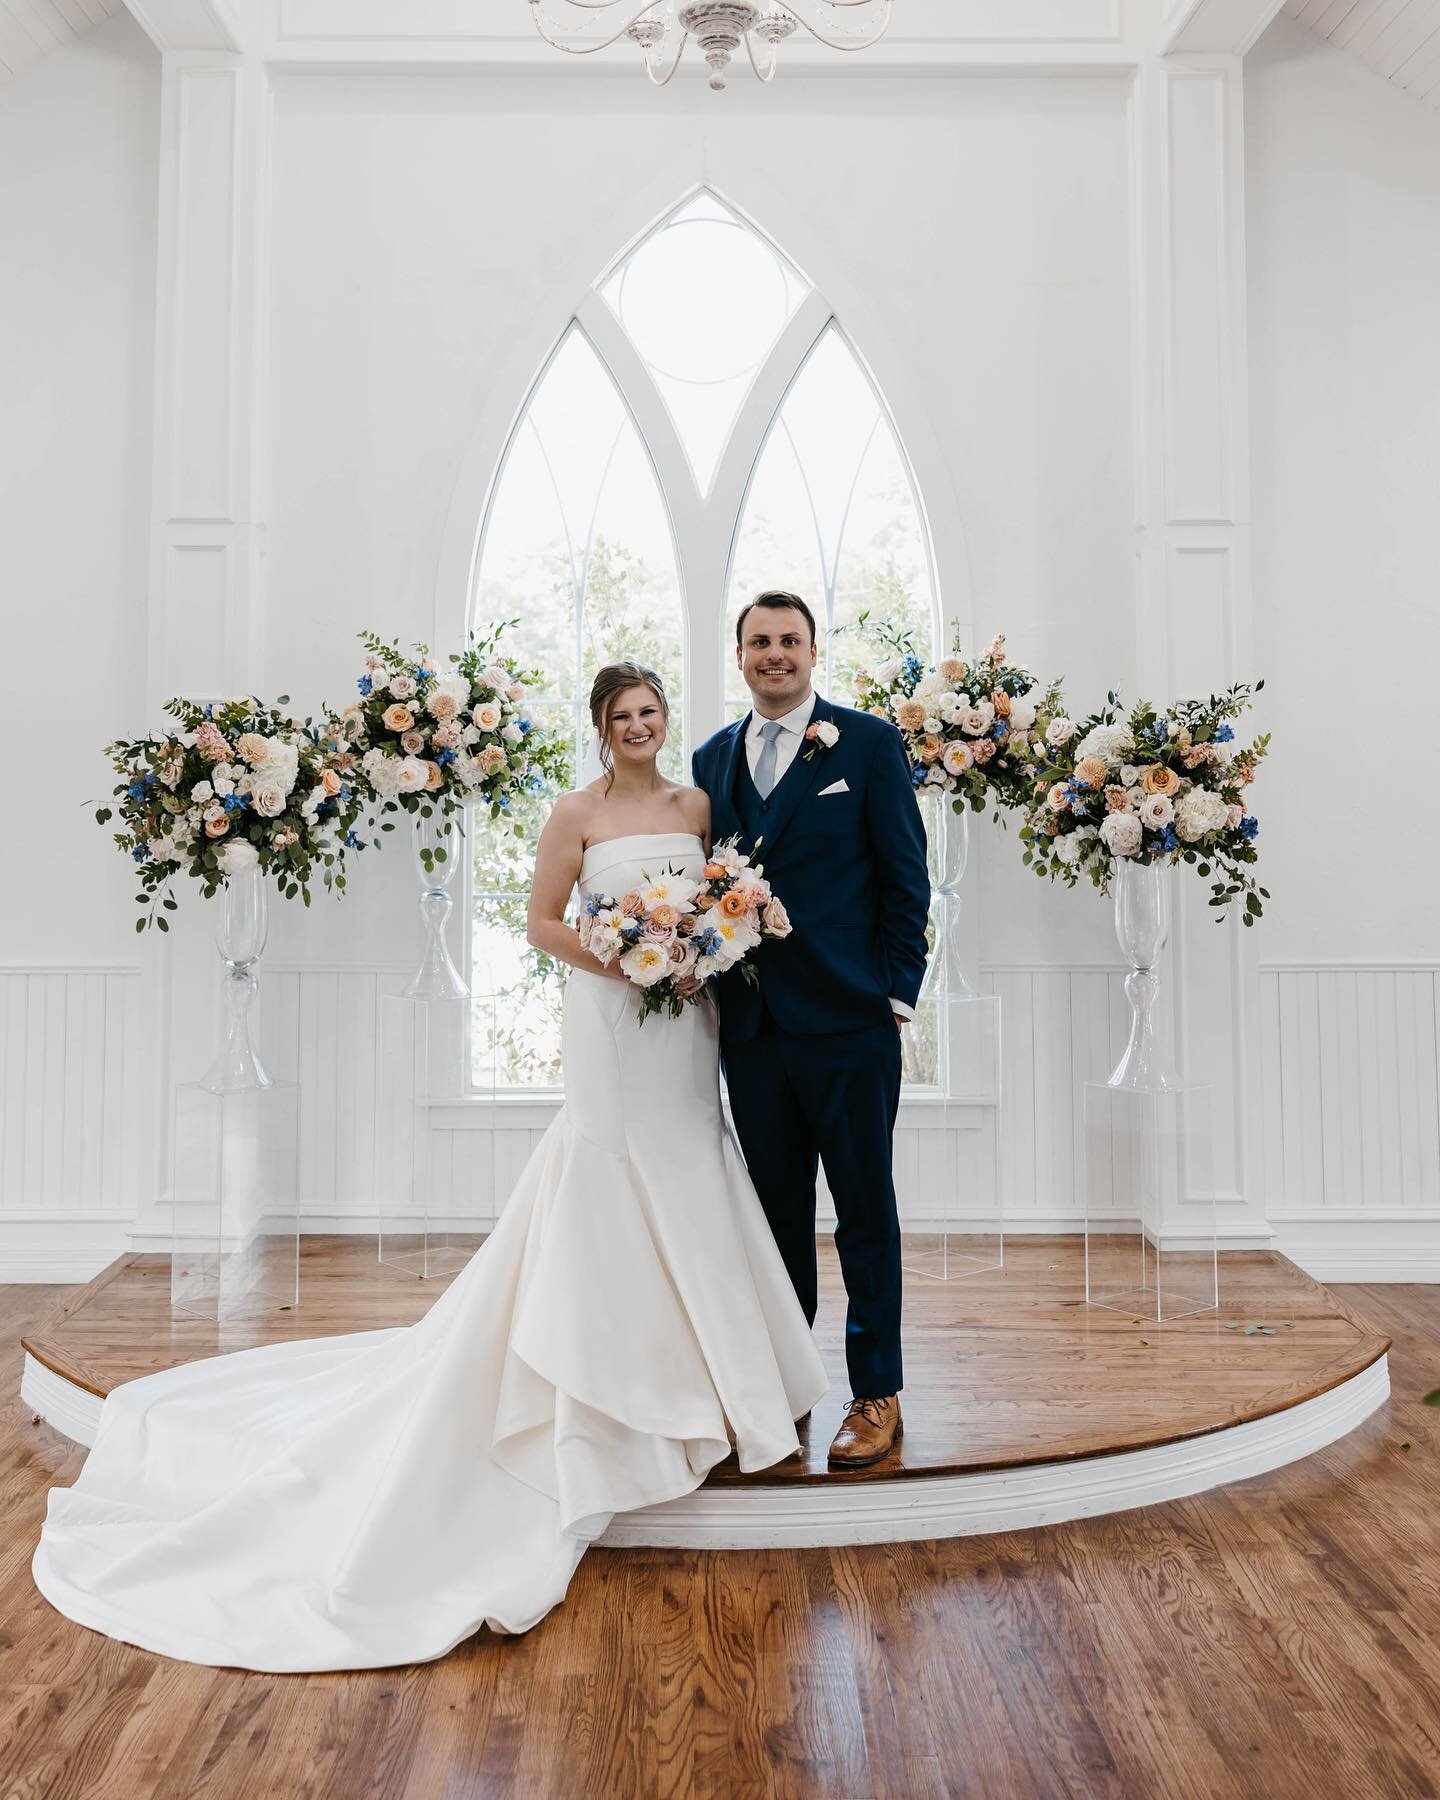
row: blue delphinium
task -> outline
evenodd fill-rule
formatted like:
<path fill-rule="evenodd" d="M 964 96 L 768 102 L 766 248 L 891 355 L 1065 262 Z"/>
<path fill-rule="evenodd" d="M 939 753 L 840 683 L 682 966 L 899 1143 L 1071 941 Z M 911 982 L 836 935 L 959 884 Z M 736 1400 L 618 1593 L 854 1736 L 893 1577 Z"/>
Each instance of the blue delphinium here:
<path fill-rule="evenodd" d="M 454 750 L 446 748 L 436 752 L 436 761 L 442 768 L 456 761 L 456 754 Z"/>
<path fill-rule="evenodd" d="M 369 696 L 373 690 L 373 678 L 367 673 L 358 678 L 357 687 L 362 696 Z"/>
<path fill-rule="evenodd" d="M 1238 828 L 1242 837 L 1248 841 L 1252 841 L 1257 837 L 1260 827 L 1259 819 L 1252 815 L 1244 815 L 1241 820 Z"/>
<path fill-rule="evenodd" d="M 137 864 L 146 861 L 151 855 L 148 843 L 143 843 L 132 848 L 132 858 Z"/>

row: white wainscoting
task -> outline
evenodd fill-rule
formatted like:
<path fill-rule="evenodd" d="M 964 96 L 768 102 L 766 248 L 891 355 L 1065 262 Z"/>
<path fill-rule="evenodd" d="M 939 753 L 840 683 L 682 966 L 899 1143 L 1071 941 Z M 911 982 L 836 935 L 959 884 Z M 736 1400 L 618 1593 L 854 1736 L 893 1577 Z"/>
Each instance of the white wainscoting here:
<path fill-rule="evenodd" d="M 127 1247 L 127 1229 L 136 1213 L 142 1082 L 141 982 L 138 966 L 20 967 L 0 967 L 0 1280 L 73 1282 L 87 1279 Z"/>
<path fill-rule="evenodd" d="M 1260 1110 L 1266 1207 L 1278 1247 L 1322 1280 L 1440 1280 L 1440 1010 L 1434 966 L 1271 967 L 1264 968 Z M 164 1248 L 163 1210 L 137 1191 L 144 1105 L 141 978 L 137 967 L 0 969 L 0 1280 L 84 1280 L 125 1247 Z M 1019 1232 L 1077 1229 L 1082 1211 L 1080 1085 L 1109 1071 L 1123 1044 L 1128 1014 L 1118 968 L 1014 966 L 986 968 L 982 984 L 1004 999 L 1004 1188 L 1009 1228 Z M 394 970 L 293 966 L 265 973 L 260 1034 L 271 1068 L 302 1083 L 300 1185 L 306 1229 L 367 1231 L 377 1210 L 377 1020 L 379 987 Z M 456 1197 L 455 1220 L 481 1222 L 493 1217 L 555 1111 L 556 1101 L 516 1099 L 499 1104 L 440 1104 L 431 1110 L 437 1188 Z M 895 1148 L 902 1216 L 917 1226 L 931 1222 L 957 1145 L 946 1145 L 934 1102 L 905 1102 Z M 949 1129 L 972 1139 L 975 1166 L 990 1167 L 985 1109 L 953 1109 Z"/>

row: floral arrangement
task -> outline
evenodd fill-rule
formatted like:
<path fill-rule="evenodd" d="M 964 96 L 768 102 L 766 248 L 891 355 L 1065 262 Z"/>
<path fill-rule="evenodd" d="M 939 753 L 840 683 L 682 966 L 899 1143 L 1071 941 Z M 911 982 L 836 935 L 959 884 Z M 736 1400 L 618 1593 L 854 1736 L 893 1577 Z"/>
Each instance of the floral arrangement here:
<path fill-rule="evenodd" d="M 752 986 L 759 977 L 749 954 L 765 937 L 786 938 L 793 929 L 783 906 L 763 876 L 761 865 L 753 865 L 731 838 L 714 847 L 698 884 L 671 870 L 618 898 L 590 893 L 583 902 L 579 923 L 580 942 L 606 967 L 616 960 L 627 979 L 640 989 L 640 1021 L 664 1008 L 677 1019 L 686 1005 L 700 999 L 707 982 L 735 966 Z"/>
<path fill-rule="evenodd" d="M 1269 747 L 1269 733 L 1237 750 L 1232 722 L 1245 712 L 1265 683 L 1233 685 L 1218 696 L 1176 703 L 1162 713 L 1143 701 L 1124 716 L 1113 691 L 1104 707 L 1077 724 L 1059 711 L 1045 721 L 1033 771 L 1036 778 L 1021 835 L 1027 865 L 1073 886 L 1083 872 L 1106 893 L 1117 860 L 1194 864 L 1202 877 L 1213 877 L 1211 904 L 1220 915 L 1243 895 L 1245 925 L 1261 916 L 1268 893 L 1253 875 L 1259 824 L 1247 805 L 1247 791 Z"/>
<path fill-rule="evenodd" d="M 1033 777 L 1033 729 L 1040 711 L 1059 691 L 1053 688 L 1039 703 L 1032 696 L 1036 678 L 1025 668 L 1008 660 L 1003 634 L 997 634 L 981 657 L 965 659 L 957 635 L 950 654 L 929 670 L 914 649 L 913 634 L 876 625 L 870 632 L 893 652 L 883 664 L 858 671 L 855 681 L 860 709 L 893 722 L 902 734 L 916 789 L 937 788 L 952 798 L 953 809 L 982 811 L 992 793 L 1000 807 L 1024 806 L 1030 799 Z M 861 614 L 856 628 L 864 628 L 867 615 Z"/>
<path fill-rule="evenodd" d="M 248 696 L 211 705 L 173 698 L 165 709 L 177 728 L 161 736 L 113 743 L 105 749 L 120 780 L 114 791 L 116 805 L 97 808 L 96 821 L 104 825 L 118 812 L 123 827 L 114 840 L 138 864 L 141 889 L 136 901 L 147 909 L 136 921 L 137 932 L 153 924 L 168 932 L 166 913 L 177 908 L 169 887 L 178 873 L 198 879 L 207 899 L 229 878 L 256 869 L 274 879 L 287 899 L 300 895 L 308 907 L 317 869 L 326 888 L 345 889 L 344 852 L 365 847 L 354 828 L 361 806 L 349 750 L 321 731 L 280 711 L 288 696 L 271 708 Z"/>
<path fill-rule="evenodd" d="M 447 673 L 424 644 L 405 650 L 366 631 L 359 634 L 366 648 L 366 672 L 358 678 L 359 697 L 331 719 L 335 732 L 356 753 L 363 788 L 383 813 L 405 808 L 429 817 L 436 807 L 448 815 L 473 802 L 489 804 L 492 819 L 508 812 L 519 793 L 544 791 L 550 781 L 564 780 L 569 767 L 565 744 L 558 735 L 539 727 L 525 703 L 526 689 L 540 678 L 498 653 L 498 642 L 512 620 L 477 638 L 473 633 L 464 653 L 450 655 Z"/>

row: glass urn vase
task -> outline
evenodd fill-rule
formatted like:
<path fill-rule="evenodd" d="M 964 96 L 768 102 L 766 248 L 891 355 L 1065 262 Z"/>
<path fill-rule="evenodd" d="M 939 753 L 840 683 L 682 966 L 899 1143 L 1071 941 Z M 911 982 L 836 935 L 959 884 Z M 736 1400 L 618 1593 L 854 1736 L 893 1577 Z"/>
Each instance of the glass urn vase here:
<path fill-rule="evenodd" d="M 420 908 L 425 945 L 419 967 L 403 993 L 405 998 L 419 1000 L 467 999 L 469 991 L 450 954 L 444 931 L 454 903 L 450 891 L 461 864 L 465 838 L 463 814 L 443 814 L 434 810 L 429 817 L 417 814 L 414 820 L 413 847 L 420 892 Z"/>
<path fill-rule="evenodd" d="M 1107 1083 L 1110 1088 L 1150 1091 L 1173 1091 L 1182 1085 L 1173 1063 L 1170 1046 L 1160 1029 L 1156 1014 L 1160 988 L 1160 963 L 1169 932 L 1170 867 L 1159 861 L 1143 865 L 1130 859 L 1118 859 L 1114 888 L 1114 919 L 1118 944 L 1129 966 L 1124 987 L 1131 1009 L 1130 1033 L 1126 1049 Z"/>
<path fill-rule="evenodd" d="M 200 1086 L 214 1094 L 270 1089 L 273 1084 L 257 1053 L 252 1036 L 251 1013 L 258 987 L 257 969 L 268 936 L 268 896 L 263 874 L 258 867 L 229 876 L 220 893 L 215 943 L 224 962 L 222 1043 Z"/>
<path fill-rule="evenodd" d="M 922 807 L 926 817 L 932 895 L 931 908 L 933 946 L 920 998 L 923 1002 L 974 998 L 976 991 L 963 966 L 961 931 L 962 900 L 960 891 L 968 861 L 969 833 L 969 808 L 954 809 L 949 795 L 937 789 Z"/>

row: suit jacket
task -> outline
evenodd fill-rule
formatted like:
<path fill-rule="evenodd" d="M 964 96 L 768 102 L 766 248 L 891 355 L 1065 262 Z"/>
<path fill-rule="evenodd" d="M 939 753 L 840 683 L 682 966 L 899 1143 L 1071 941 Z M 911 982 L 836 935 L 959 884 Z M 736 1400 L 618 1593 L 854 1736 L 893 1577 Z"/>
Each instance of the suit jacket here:
<path fill-rule="evenodd" d="M 752 953 L 759 977 L 758 991 L 733 969 L 716 981 L 722 1042 L 742 1042 L 760 1029 L 763 1003 L 782 1030 L 807 1035 L 852 1031 L 889 1017 L 891 997 L 915 1006 L 924 974 L 930 890 L 923 825 L 900 735 L 890 723 L 817 697 L 810 722 L 832 721 L 840 736 L 829 750 L 813 739 L 802 747 L 774 792 L 755 847 L 737 808 L 737 790 L 750 714 L 714 734 L 692 757 L 692 779 L 711 799 L 712 843 L 739 834 L 741 849 L 754 857 L 791 918 L 794 933 L 784 940 L 767 939 Z"/>

